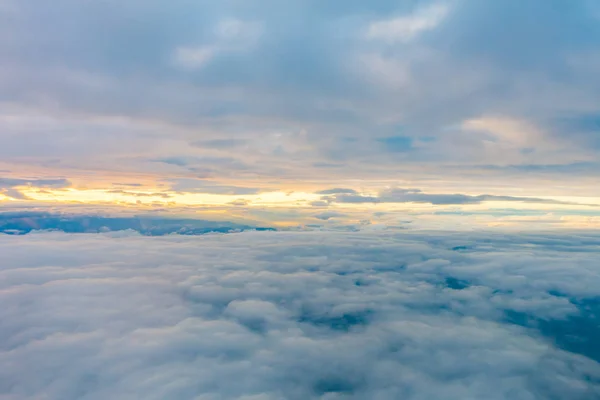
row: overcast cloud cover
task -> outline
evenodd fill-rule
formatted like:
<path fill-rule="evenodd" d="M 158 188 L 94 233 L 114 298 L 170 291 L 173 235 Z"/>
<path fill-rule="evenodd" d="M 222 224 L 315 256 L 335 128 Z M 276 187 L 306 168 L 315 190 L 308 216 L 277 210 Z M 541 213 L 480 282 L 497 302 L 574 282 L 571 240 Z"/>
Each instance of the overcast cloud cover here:
<path fill-rule="evenodd" d="M 599 235 L 582 232 L 513 235 L 479 232 L 457 234 L 438 232 L 414 233 L 250 232 L 192 237 L 178 235 L 148 238 L 133 232 L 76 235 L 42 232 L 19 237 L 0 234 L 0 321 L 0 397 L 8 399 L 248 399 L 524 399 L 591 400 L 600 397 L 600 273 L 598 269 Z"/>
<path fill-rule="evenodd" d="M 450 204 L 472 205 L 516 197 L 577 196 L 580 204 L 600 204 L 600 190 L 597 185 L 600 155 L 599 122 L 600 6 L 597 1 L 526 0 L 387 0 L 328 2 L 300 0 L 148 1 L 0 0 L 0 196 L 9 201 L 106 202 L 152 205 L 247 202 L 250 207 L 265 199 L 260 195 L 275 191 L 317 194 L 340 186 L 365 197 L 397 187 L 414 188 L 425 193 L 459 196 Z M 115 192 L 124 184 L 136 184 L 147 196 Z M 289 201 L 307 208 L 318 199 L 307 196 Z M 64 182 L 67 187 L 36 185 L 50 180 Z M 424 194 L 411 197 L 422 203 Z"/>

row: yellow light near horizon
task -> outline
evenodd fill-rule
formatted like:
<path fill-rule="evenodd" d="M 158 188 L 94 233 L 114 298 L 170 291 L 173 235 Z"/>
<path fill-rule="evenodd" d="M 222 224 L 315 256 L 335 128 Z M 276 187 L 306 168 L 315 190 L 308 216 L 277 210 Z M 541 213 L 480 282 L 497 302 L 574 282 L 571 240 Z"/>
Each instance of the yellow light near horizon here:
<path fill-rule="evenodd" d="M 136 191 L 117 192 L 111 189 L 50 189 L 42 190 L 25 187 L 18 189 L 28 198 L 35 201 L 62 203 L 105 204 L 128 207 L 139 206 L 186 207 L 202 206 L 211 207 L 223 207 L 233 210 L 238 206 L 234 202 L 241 201 L 244 207 L 262 207 L 275 209 L 280 207 L 319 210 L 312 207 L 311 202 L 321 200 L 323 195 L 307 192 L 293 191 L 289 192 L 275 191 L 244 195 L 201 193 Z M 504 201 L 492 201 L 476 204 L 445 204 L 437 205 L 425 203 L 333 203 L 328 205 L 328 209 L 335 209 L 359 212 L 369 212 L 384 211 L 391 212 L 424 213 L 450 209 L 460 211 L 488 211 L 492 209 L 513 209 L 546 211 L 548 212 L 568 209 L 577 210 L 587 209 L 600 207 L 600 198 L 562 197 L 538 197 L 542 199 L 576 203 L 581 204 L 562 204 Z M 5 195 L 0 194 L 1 201 L 16 200 Z M 365 192 L 364 196 L 377 196 Z M 584 204 L 599 204 L 592 207 Z"/>
<path fill-rule="evenodd" d="M 33 190 L 25 188 L 21 191 L 28 197 L 33 200 L 41 201 L 91 203 L 132 204 L 130 205 L 160 203 L 166 206 L 173 205 L 181 206 L 210 205 L 228 206 L 235 201 L 246 201 L 250 205 L 262 206 L 279 205 L 284 205 L 288 207 L 297 207 L 304 206 L 306 202 L 318 200 L 322 196 L 311 193 L 275 191 L 249 195 L 238 195 L 203 193 L 193 193 L 161 192 L 157 194 L 153 192 L 131 191 L 124 193 L 116 192 L 106 189 L 94 189 L 82 190 L 73 188 L 56 190 Z"/>

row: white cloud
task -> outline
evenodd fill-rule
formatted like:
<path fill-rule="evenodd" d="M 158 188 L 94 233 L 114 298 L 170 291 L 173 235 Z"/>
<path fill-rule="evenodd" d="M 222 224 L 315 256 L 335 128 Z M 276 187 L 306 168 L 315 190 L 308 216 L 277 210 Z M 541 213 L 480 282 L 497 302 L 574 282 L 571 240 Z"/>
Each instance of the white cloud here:
<path fill-rule="evenodd" d="M 512 236 L 486 233 L 381 233 L 285 232 L 263 233 L 250 232 L 243 234 L 148 238 L 135 234 L 75 235 L 43 233 L 19 237 L 0 236 L 0 320 L 0 396 L 12 399 L 40 398 L 49 399 L 138 399 L 284 399 L 478 399 L 593 399 L 599 395 L 600 366 L 595 361 L 593 330 L 581 329 L 600 294 L 600 275 L 597 268 L 598 235 L 585 234 Z M 590 348 L 576 347 L 586 338 Z"/>
<path fill-rule="evenodd" d="M 380 39 L 391 43 L 398 42 L 408 42 L 423 32 L 434 29 L 446 16 L 448 12 L 448 6 L 444 4 L 436 4 L 419 10 L 410 15 L 404 15 L 396 18 L 376 21 L 370 24 L 367 33 L 367 37 L 371 39 Z"/>
<path fill-rule="evenodd" d="M 176 65 L 186 69 L 198 69 L 204 67 L 220 54 L 231 52 L 240 52 L 247 51 L 254 46 L 262 34 L 262 26 L 259 22 L 245 21 L 233 18 L 229 18 L 219 21 L 215 29 L 216 40 L 209 45 L 197 46 L 182 46 L 177 48 L 173 55 L 173 61 Z"/>
<path fill-rule="evenodd" d="M 358 64 L 360 67 L 361 73 L 365 74 L 368 80 L 382 87 L 397 89 L 406 88 L 411 82 L 411 75 L 408 62 L 392 58 L 385 57 L 380 54 L 372 53 L 358 55 Z"/>
<path fill-rule="evenodd" d="M 236 43 L 243 43 L 250 44 L 256 42 L 262 34 L 263 28 L 261 23 L 253 21 L 245 21 L 234 18 L 227 18 L 229 19 L 224 19 L 219 22 L 216 29 L 216 33 L 220 40 L 227 41 L 234 44 Z"/>
<path fill-rule="evenodd" d="M 472 132 L 482 132 L 491 135 L 488 140 L 499 145 L 509 146 L 515 148 L 521 148 L 543 146 L 549 139 L 541 130 L 526 121 L 505 117 L 482 117 L 467 120 L 462 123 L 462 128 Z"/>
<path fill-rule="evenodd" d="M 178 65 L 185 68 L 194 69 L 200 68 L 204 66 L 213 59 L 216 53 L 216 48 L 209 46 L 202 47 L 181 47 L 177 48 L 174 54 L 174 62 Z"/>

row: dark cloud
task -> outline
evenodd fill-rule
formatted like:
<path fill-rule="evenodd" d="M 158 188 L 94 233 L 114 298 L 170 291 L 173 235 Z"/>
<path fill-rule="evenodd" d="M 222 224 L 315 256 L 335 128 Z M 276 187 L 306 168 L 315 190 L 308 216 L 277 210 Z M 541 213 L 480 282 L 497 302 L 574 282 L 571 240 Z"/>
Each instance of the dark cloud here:
<path fill-rule="evenodd" d="M 0 393 L 7 398 L 92 399 L 118 398 L 319 399 L 462 399 L 466 398 L 588 400 L 600 397 L 599 333 L 597 324 L 600 277 L 597 271 L 598 234 L 579 232 L 565 234 L 445 233 L 249 232 L 233 235 L 143 237 L 131 232 L 85 235 L 38 233 L 17 238 L 0 234 L 0 296 L 2 300 L 0 338 Z"/>

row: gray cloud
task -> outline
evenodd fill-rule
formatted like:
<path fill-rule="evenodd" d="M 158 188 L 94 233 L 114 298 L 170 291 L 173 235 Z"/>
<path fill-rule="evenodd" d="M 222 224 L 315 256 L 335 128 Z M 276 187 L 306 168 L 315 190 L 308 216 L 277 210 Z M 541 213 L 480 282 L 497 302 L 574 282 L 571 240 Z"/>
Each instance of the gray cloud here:
<path fill-rule="evenodd" d="M 0 189 L 0 193 L 10 198 L 20 200 L 28 200 L 29 198 L 21 192 L 19 190 L 13 189 Z"/>
<path fill-rule="evenodd" d="M 580 205 L 599 206 L 594 204 L 583 204 L 531 197 L 506 196 L 492 195 L 486 194 L 480 195 L 450 194 L 437 194 L 425 193 L 418 189 L 409 189 L 395 188 L 382 191 L 378 196 L 347 195 L 342 194 L 327 198 L 336 202 L 343 203 L 425 203 L 438 205 L 469 204 L 479 204 L 483 202 L 490 201 L 524 202 L 529 203 L 564 205 Z"/>
<path fill-rule="evenodd" d="M 318 191 L 317 190 L 316 194 L 326 195 L 337 194 L 349 194 L 353 195 L 358 193 L 356 190 L 347 188 L 331 188 L 333 189 L 329 189 Z"/>
<path fill-rule="evenodd" d="M 66 188 L 71 186 L 71 182 L 68 180 L 63 178 L 57 179 L 30 179 L 8 178 L 0 178 L 0 188 L 13 188 L 26 186 L 30 186 L 42 188 L 51 188 L 55 189 Z"/>
<path fill-rule="evenodd" d="M 247 140 L 239 139 L 214 139 L 210 140 L 204 140 L 192 142 L 191 145 L 196 147 L 214 149 L 228 149 L 235 148 L 243 146 L 247 144 Z"/>
<path fill-rule="evenodd" d="M 140 183 L 115 183 L 114 186 L 118 186 L 133 187 L 139 187 L 144 186 Z"/>
<path fill-rule="evenodd" d="M 237 207 L 241 207 L 249 205 L 251 202 L 247 200 L 239 199 L 237 200 L 235 200 L 227 204 L 229 204 Z"/>
<path fill-rule="evenodd" d="M 166 157 L 157 159 L 152 161 L 180 167 L 188 167 L 192 170 L 200 165 L 200 167 L 208 170 L 222 168 L 226 168 L 230 170 L 244 170 L 248 167 L 243 163 L 236 159 L 231 157 L 222 157 L 206 156 L 202 157 L 190 156 L 174 156 L 172 157 Z"/>
<path fill-rule="evenodd" d="M 347 214 L 342 213 L 333 211 L 327 211 L 329 212 L 325 212 L 314 215 L 315 218 L 323 220 L 328 220 L 334 218 L 340 218 L 347 217 Z"/>
<path fill-rule="evenodd" d="M 152 192 L 148 193 L 144 192 L 133 192 L 125 190 L 117 189 L 113 189 L 115 190 L 109 190 L 108 193 L 121 194 L 137 197 L 152 197 L 171 198 L 172 196 L 171 194 L 162 192 Z"/>
<path fill-rule="evenodd" d="M 35 234 L 18 238 L 0 235 L 0 296 L 3 306 L 0 310 L 0 393 L 7 398 L 92 399 L 120 398 L 293 399 L 463 399 L 468 398 L 590 400 L 600 396 L 597 317 L 600 280 L 597 270 L 598 235 L 588 233 L 512 235 L 497 233 L 408 233 L 396 234 L 312 232 L 249 233 L 195 237 L 174 236 L 149 238 L 123 232 L 99 235 Z"/>
<path fill-rule="evenodd" d="M 18 200 L 28 200 L 30 199 L 17 188 L 22 187 L 32 187 L 48 189 L 50 188 L 55 189 L 59 189 L 69 187 L 72 185 L 70 181 L 64 178 L 58 179 L 31 179 L 9 178 L 0 178 L 0 193 L 10 198 Z"/>
<path fill-rule="evenodd" d="M 227 185 L 220 185 L 210 181 L 195 179 L 177 179 L 172 182 L 170 189 L 177 192 L 198 193 L 205 193 L 229 195 L 249 195 L 258 193 L 262 190 L 258 188 L 231 186 Z"/>
<path fill-rule="evenodd" d="M 3 2 L 7 17 L 0 29 L 0 53 L 7 62 L 2 67 L 0 85 L 1 100 L 29 111 L 40 110 L 63 119 L 55 125 L 41 117 L 44 128 L 52 124 L 52 135 L 37 126 L 40 120 L 27 115 L 25 125 L 16 124 L 9 108 L 0 147 L 5 156 L 46 157 L 52 153 L 81 164 L 78 155 L 93 153 L 102 160 L 126 149 L 139 151 L 152 140 L 147 132 L 128 133 L 124 142 L 118 127 L 97 119 L 87 120 L 84 130 L 69 120 L 75 115 L 126 116 L 135 122 L 149 118 L 172 125 L 163 128 L 181 141 L 180 146 L 235 152 L 264 145 L 266 132 L 307 131 L 303 141 L 281 146 L 289 157 L 278 158 L 275 151 L 256 152 L 266 164 L 294 161 L 332 174 L 330 166 L 340 165 L 347 174 L 363 171 L 364 165 L 388 167 L 400 159 L 412 163 L 429 162 L 437 165 L 452 162 L 547 165 L 558 160 L 567 164 L 597 158 L 597 88 L 598 6 L 592 1 L 570 2 L 531 0 L 526 6 L 515 0 L 442 2 L 448 9 L 433 20 L 424 20 L 434 1 L 375 1 L 362 5 L 347 1 L 334 7 L 306 1 L 236 3 L 176 0 L 164 4 L 133 0 L 124 5 L 113 2 L 94 3 L 65 0 L 58 5 L 23 0 Z M 506 148 L 484 135 L 461 132 L 462 121 L 488 115 L 522 119 L 539 128 L 544 134 L 535 142 Z M 196 130 L 178 136 L 173 126 L 191 126 Z M 153 142 L 150 148 L 161 150 L 163 142 Z M 545 148 L 556 140 L 558 150 Z M 376 25 L 381 34 L 368 35 Z M 299 21 L 311 21 L 310 31 Z M 418 27 L 406 36 L 406 26 Z M 56 114 L 50 103 L 65 112 Z M 56 24 L 61 20 L 78 22 Z M 490 144 L 493 151 L 482 151 Z"/>

